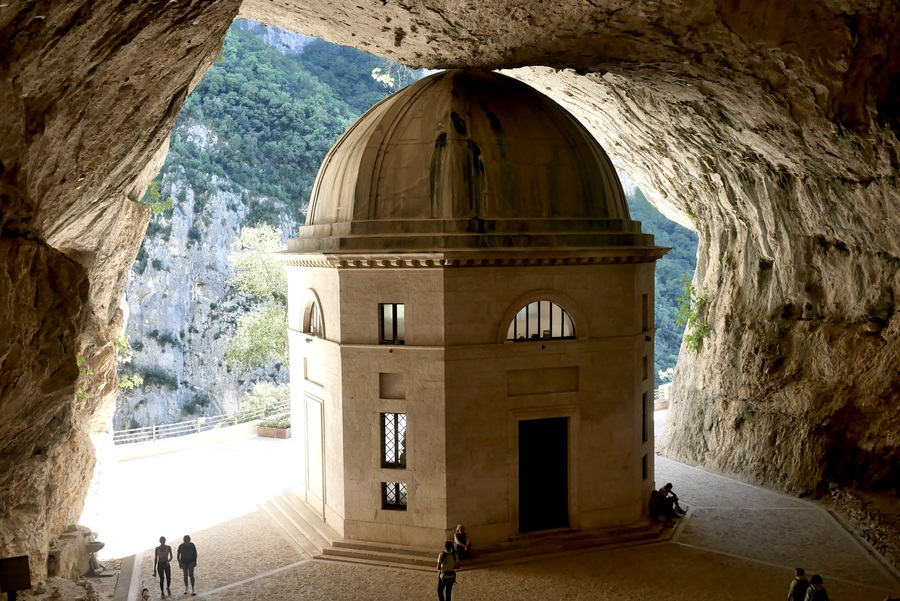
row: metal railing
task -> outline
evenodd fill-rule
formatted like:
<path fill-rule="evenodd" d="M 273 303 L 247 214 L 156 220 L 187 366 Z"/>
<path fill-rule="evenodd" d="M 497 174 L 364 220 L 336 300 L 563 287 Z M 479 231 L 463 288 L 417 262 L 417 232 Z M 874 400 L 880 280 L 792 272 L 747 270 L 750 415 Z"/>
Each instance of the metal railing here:
<path fill-rule="evenodd" d="M 662 384 L 662 385 L 654 390 L 654 405 L 657 406 L 665 405 L 667 407 L 669 402 L 671 391 L 671 383 Z"/>
<path fill-rule="evenodd" d="M 170 424 L 155 425 L 138 428 L 115 431 L 113 435 L 114 444 L 127 444 L 152 441 L 198 433 L 216 428 L 229 426 L 290 412 L 290 404 L 288 400 L 247 410 L 241 410 L 228 414 L 223 414 Z"/>

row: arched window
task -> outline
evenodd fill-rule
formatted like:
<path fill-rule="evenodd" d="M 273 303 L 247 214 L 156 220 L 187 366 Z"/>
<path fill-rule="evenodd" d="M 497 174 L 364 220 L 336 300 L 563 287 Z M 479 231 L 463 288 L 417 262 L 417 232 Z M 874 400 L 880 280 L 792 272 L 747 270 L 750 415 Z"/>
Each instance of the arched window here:
<path fill-rule="evenodd" d="M 510 324 L 508 331 L 507 340 L 512 341 L 523 341 L 569 338 L 575 338 L 575 328 L 572 320 L 564 308 L 550 301 L 542 301 L 531 302 L 520 310 Z"/>
<path fill-rule="evenodd" d="M 320 338 L 324 338 L 324 322 L 321 310 L 319 306 L 318 302 L 313 301 L 307 313 L 307 322 L 305 332 L 313 336 Z"/>

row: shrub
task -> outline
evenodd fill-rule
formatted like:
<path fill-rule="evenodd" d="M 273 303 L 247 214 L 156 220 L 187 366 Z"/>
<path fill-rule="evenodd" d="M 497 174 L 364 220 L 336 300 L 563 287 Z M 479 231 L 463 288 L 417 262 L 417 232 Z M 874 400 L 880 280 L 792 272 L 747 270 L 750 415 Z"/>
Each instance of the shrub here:
<path fill-rule="evenodd" d="M 271 428 L 286 429 L 291 427 L 291 421 L 289 413 L 269 418 L 261 422 L 259 426 Z"/>
<path fill-rule="evenodd" d="M 138 370 L 143 380 L 143 387 L 151 386 L 155 386 L 177 390 L 179 386 L 177 378 L 172 374 L 165 371 L 159 368 L 142 368 Z"/>

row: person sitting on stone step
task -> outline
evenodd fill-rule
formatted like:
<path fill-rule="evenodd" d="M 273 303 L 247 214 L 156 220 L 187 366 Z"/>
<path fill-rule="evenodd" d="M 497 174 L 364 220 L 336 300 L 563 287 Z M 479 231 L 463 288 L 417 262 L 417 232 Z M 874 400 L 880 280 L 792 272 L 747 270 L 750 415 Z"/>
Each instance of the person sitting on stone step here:
<path fill-rule="evenodd" d="M 454 536 L 453 545 L 458 556 L 462 559 L 470 558 L 472 542 L 463 525 L 458 524 Z"/>
<path fill-rule="evenodd" d="M 651 491 L 648 507 L 648 512 L 651 519 L 656 520 L 660 517 L 665 517 L 665 527 L 675 527 L 674 516 L 675 518 L 673 504 L 667 500 L 656 490 Z"/>

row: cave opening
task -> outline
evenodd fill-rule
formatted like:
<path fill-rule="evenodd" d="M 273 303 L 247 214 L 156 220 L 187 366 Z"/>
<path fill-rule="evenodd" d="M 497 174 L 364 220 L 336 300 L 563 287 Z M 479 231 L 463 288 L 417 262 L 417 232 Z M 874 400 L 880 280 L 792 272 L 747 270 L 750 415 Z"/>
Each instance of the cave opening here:
<path fill-rule="evenodd" d="M 115 439 L 126 444 L 173 437 L 232 423 L 218 418 L 233 413 L 235 424 L 252 418 L 241 413 L 264 406 L 289 410 L 285 352 L 245 345 L 237 362 L 228 346 L 245 326 L 244 338 L 273 336 L 271 325 L 287 321 L 277 303 L 284 300 L 284 287 L 267 281 L 257 296 L 234 279 L 235 247 L 242 244 L 240 233 L 245 227 L 258 237 L 249 254 L 273 253 L 304 218 L 310 185 L 327 150 L 348 124 L 375 101 L 418 76 L 407 69 L 357 51 L 251 22 L 235 21 L 218 60 L 187 99 L 174 128 L 167 160 L 142 200 L 154 212 L 131 272 L 125 300 L 128 316 L 124 334 L 120 339 L 120 387 L 114 419 Z M 656 384 L 671 382 L 684 328 L 676 324 L 685 278 L 691 280 L 696 264 L 697 235 L 657 212 L 630 178 L 620 175 L 634 220 L 643 222 L 644 231 L 655 234 L 660 245 L 674 248 L 660 263 L 656 275 Z M 110 501 L 92 492 L 84 513 L 98 518 Z M 123 488 L 117 484 L 109 496 L 121 498 Z M 92 490 L 110 489 L 99 482 Z M 337 108 L 322 100 L 331 96 Z M 279 268 L 270 264 L 255 269 Z M 144 486 L 134 481 L 135 491 Z"/>

